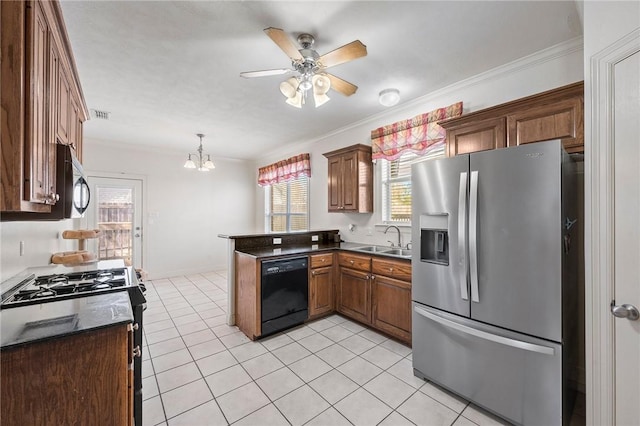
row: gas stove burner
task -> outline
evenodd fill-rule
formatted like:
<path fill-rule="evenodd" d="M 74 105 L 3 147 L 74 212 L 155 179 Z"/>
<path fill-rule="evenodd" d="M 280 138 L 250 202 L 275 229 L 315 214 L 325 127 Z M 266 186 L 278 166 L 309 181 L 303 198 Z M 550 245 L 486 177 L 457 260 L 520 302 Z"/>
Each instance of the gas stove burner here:
<path fill-rule="evenodd" d="M 50 284 L 64 283 L 68 283 L 68 277 L 67 277 L 63 275 L 55 275 L 57 276 L 52 276 L 48 278 L 47 283 Z"/>
<path fill-rule="evenodd" d="M 3 294 L 3 299 L 0 305 L 0 309 L 31 304 L 43 303 L 56 300 L 78 297 L 84 297 L 96 293 L 118 291 L 122 289 L 130 290 L 133 286 L 129 280 L 129 273 L 126 268 L 114 268 L 90 271 L 74 272 L 63 274 L 40 275 L 36 277 L 32 276 L 22 282 L 12 290 L 9 295 Z"/>
<path fill-rule="evenodd" d="M 56 291 L 50 288 L 40 287 L 40 289 L 32 293 L 29 297 L 29 299 L 37 299 L 51 297 L 58 295 Z"/>

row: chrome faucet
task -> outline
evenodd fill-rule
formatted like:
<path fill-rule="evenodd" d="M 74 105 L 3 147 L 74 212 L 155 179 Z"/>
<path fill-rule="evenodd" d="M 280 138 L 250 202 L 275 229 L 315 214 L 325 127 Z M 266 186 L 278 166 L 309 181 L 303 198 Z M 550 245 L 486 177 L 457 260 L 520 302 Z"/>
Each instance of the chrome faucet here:
<path fill-rule="evenodd" d="M 398 226 L 392 225 L 388 225 L 384 232 L 385 235 L 390 228 L 395 228 L 398 234 L 398 243 L 397 247 L 401 248 L 402 247 L 401 242 L 401 232 Z M 394 243 L 390 241 L 392 247 L 394 247 Z"/>

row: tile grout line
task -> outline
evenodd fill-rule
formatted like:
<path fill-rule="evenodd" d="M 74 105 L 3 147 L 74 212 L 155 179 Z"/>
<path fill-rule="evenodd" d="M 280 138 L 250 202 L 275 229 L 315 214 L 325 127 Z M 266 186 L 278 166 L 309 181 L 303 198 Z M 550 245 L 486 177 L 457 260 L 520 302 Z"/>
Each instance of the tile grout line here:
<path fill-rule="evenodd" d="M 404 355 L 396 352 L 382 345 L 384 343 L 388 341 L 396 342 L 392 339 L 386 338 L 379 342 L 372 340 L 361 333 L 368 331 L 372 331 L 372 329 L 365 327 L 357 332 L 354 332 L 348 328 L 341 326 L 341 324 L 352 320 L 346 319 L 340 322 L 329 321 L 328 316 L 318 319 L 318 321 L 326 320 L 332 323 L 332 325 L 318 330 L 305 324 L 303 327 L 306 326 L 313 331 L 313 333 L 302 337 L 296 338 L 292 337 L 286 332 L 282 332 L 275 335 L 273 337 L 284 335 L 287 335 L 292 341 L 284 345 L 271 349 L 263 345 L 262 346 L 266 351 L 265 353 L 248 358 L 241 362 L 240 363 L 239 358 L 231 352 L 231 349 L 250 343 L 248 342 L 232 346 L 227 346 L 220 338 L 225 336 L 219 336 L 213 331 L 211 326 L 207 323 L 207 328 L 195 331 L 186 335 L 191 334 L 201 331 L 208 330 L 212 332 L 216 339 L 220 341 L 225 348 L 224 351 L 228 351 L 229 353 L 237 363 L 231 366 L 211 374 L 208 376 L 204 376 L 194 357 L 191 353 L 190 346 L 188 346 L 184 340 L 184 336 L 178 331 L 179 336 L 184 344 L 192 359 L 199 371 L 201 378 L 204 379 L 207 386 L 225 419 L 226 421 L 226 416 L 217 402 L 217 398 L 227 394 L 241 387 L 247 385 L 245 384 L 222 394 L 217 397 L 213 396 L 213 392 L 205 378 L 235 366 L 239 365 L 252 380 L 246 384 L 254 383 L 264 395 L 264 392 L 257 382 L 257 380 L 268 375 L 286 368 L 296 377 L 297 377 L 304 383 L 300 386 L 299 386 L 285 394 L 280 396 L 277 400 L 273 400 L 267 396 L 269 403 L 260 407 L 237 420 L 238 421 L 262 409 L 270 404 L 273 404 L 280 414 L 289 422 L 289 420 L 280 410 L 275 404 L 276 401 L 297 390 L 306 385 L 308 385 L 317 395 L 317 391 L 310 385 L 311 382 L 336 370 L 339 374 L 344 375 L 338 368 L 354 359 L 359 358 L 379 368 L 381 371 L 376 374 L 361 385 L 356 382 L 354 382 L 358 387 L 358 389 L 362 389 L 375 398 L 387 407 L 392 410 L 388 415 L 384 417 L 381 422 L 394 412 L 396 412 L 404 418 L 404 416 L 395 409 L 363 387 L 378 377 L 384 372 L 386 372 L 403 383 L 413 387 L 398 377 L 388 372 L 389 369 L 408 358 L 411 353 Z M 337 345 L 355 356 L 354 357 L 335 366 L 329 364 L 331 369 L 317 377 L 314 377 L 313 380 L 307 381 L 294 372 L 290 367 L 293 364 L 314 355 L 318 356 L 319 359 L 326 363 L 322 358 L 317 355 L 317 353 L 334 345 Z M 281 367 L 264 375 L 254 379 L 248 372 L 244 366 L 243 363 L 263 355 L 269 353 L 281 362 L 283 361 L 273 352 L 292 343 L 296 343 L 311 353 L 287 365 L 283 363 L 283 367 Z M 365 353 L 379 346 L 382 346 L 382 348 L 400 357 L 398 360 L 394 362 L 386 368 L 382 368 L 361 356 Z M 375 345 L 359 353 L 357 353 L 340 343 L 354 336 L 359 336 L 374 344 Z M 313 352 L 299 341 L 301 340 L 315 335 L 319 335 L 331 341 L 330 345 Z M 335 326 L 340 326 L 351 333 L 350 336 L 336 341 L 323 334 L 322 332 Z M 195 310 L 194 307 L 199 305 L 192 305 L 192 302 L 187 299 L 186 296 L 191 296 L 197 293 L 182 293 L 175 283 L 171 281 L 171 285 L 180 295 L 185 300 L 187 304 L 197 315 L 200 319 L 194 321 L 203 321 L 223 315 L 223 314 L 207 318 L 203 318 L 200 314 L 200 312 Z M 326 411 L 330 408 L 334 408 L 341 416 L 345 417 L 340 411 L 335 408 L 335 405 L 353 393 L 351 392 L 333 404 L 329 403 L 322 395 L 318 394 L 323 400 L 329 404 L 329 407 L 317 414 L 308 421 L 311 421 Z M 166 313 L 170 316 L 171 322 L 174 324 L 174 328 L 178 329 L 171 312 L 166 307 L 165 300 L 162 299 L 161 293 L 157 293 Z M 227 312 L 212 299 L 207 296 L 199 286 L 188 278 L 186 279 L 199 290 L 199 292 L 205 295 L 210 301 L 212 303 L 224 312 Z M 418 392 L 420 392 L 420 387 L 414 388 L 410 395 L 401 402 L 398 407 L 402 406 L 406 401 Z M 180 413 L 172 417 L 173 418 L 192 410 L 208 402 L 208 400 L 202 404 Z M 437 403 L 444 406 L 449 409 L 451 409 L 450 407 L 421 392 L 421 394 L 432 399 Z M 220 289 L 217 285 L 205 277 L 204 277 L 208 282 Z M 170 390 L 169 391 L 177 389 L 188 384 L 187 383 Z M 454 422 L 463 414 L 459 412 Z M 219 351 L 207 356 L 212 356 L 223 351 Z M 359 323 L 352 322 L 358 326 L 363 327 Z M 346 375 L 349 380 L 353 382 L 354 381 Z M 154 375 L 157 375 L 154 367 Z M 161 396 L 163 392 L 159 392 L 159 396 Z M 181 315 L 175 318 L 178 318 L 185 315 Z M 171 352 L 162 355 L 167 355 L 173 352 Z M 467 404 L 462 411 L 469 405 Z M 165 411 L 165 420 L 167 415 Z M 338 316 L 344 318 L 336 314 L 332 314 Z M 161 343 L 162 341 L 153 343 Z M 428 384 L 428 381 L 424 382 Z M 166 298 L 171 299 L 172 297 Z M 201 343 L 206 343 L 206 341 Z M 172 368 L 177 368 L 177 366 Z M 170 369 L 165 371 L 170 371 Z M 202 359 L 207 357 L 203 357 Z M 156 378 L 157 383 L 157 376 Z M 164 410 L 164 403 L 163 408 Z"/>

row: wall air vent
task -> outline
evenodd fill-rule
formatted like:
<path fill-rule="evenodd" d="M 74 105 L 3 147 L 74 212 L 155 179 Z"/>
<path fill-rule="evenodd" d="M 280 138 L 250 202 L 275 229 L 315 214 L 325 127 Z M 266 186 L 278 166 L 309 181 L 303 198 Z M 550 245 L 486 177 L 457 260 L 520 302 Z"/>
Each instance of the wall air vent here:
<path fill-rule="evenodd" d="M 93 114 L 94 118 L 104 120 L 109 120 L 110 116 L 110 112 L 100 110 L 92 109 Z"/>

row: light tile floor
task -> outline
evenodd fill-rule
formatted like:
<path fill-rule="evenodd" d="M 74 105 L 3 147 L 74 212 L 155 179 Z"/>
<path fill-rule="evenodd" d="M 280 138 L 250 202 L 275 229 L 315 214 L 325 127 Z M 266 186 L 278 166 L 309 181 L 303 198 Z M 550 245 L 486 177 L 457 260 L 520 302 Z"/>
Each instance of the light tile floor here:
<path fill-rule="evenodd" d="M 226 326 L 227 296 L 226 270 L 147 282 L 147 308 L 144 319 L 143 380 L 143 417 L 145 425 L 320 425 L 453 425 L 460 426 L 506 424 L 499 419 L 434 385 L 412 376 L 411 349 L 357 323 L 338 315 L 333 315 L 253 343 L 235 327 Z"/>

